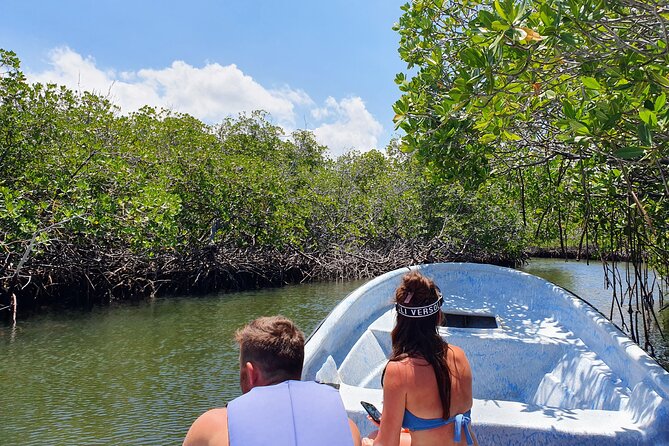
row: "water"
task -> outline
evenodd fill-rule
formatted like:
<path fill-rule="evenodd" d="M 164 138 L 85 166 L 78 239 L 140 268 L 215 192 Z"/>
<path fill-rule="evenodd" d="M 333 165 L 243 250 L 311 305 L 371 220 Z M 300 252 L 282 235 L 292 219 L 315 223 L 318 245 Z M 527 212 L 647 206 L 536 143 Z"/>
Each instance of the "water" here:
<path fill-rule="evenodd" d="M 148 304 L 99 309 L 92 312 L 45 316 L 18 323 L 16 330 L 0 328 L 0 445 L 122 445 L 157 445 L 180 444 L 190 425 L 199 414 L 210 408 L 221 406 L 241 393 L 238 384 L 238 353 L 232 340 L 235 330 L 253 318 L 263 315 L 282 314 L 294 320 L 308 335 L 339 301 L 363 282 L 349 282 L 293 286 L 277 289 L 195 298 L 162 299 Z"/>
<path fill-rule="evenodd" d="M 16 329 L 0 328 L 0 445 L 96 445 L 157 445 L 180 444 L 193 420 L 207 409 L 220 406 L 240 394 L 238 383 L 238 353 L 232 340 L 235 330 L 250 320 L 261 315 L 282 314 L 294 320 L 308 335 L 343 297 L 364 282 L 299 285 L 277 289 L 193 298 L 160 299 L 146 304 L 97 309 L 93 311 L 41 316 L 20 322 Z M 553 260 L 533 260 L 524 270 L 551 280 L 585 297 L 607 314 L 611 299 L 603 286 L 601 265 Z"/>

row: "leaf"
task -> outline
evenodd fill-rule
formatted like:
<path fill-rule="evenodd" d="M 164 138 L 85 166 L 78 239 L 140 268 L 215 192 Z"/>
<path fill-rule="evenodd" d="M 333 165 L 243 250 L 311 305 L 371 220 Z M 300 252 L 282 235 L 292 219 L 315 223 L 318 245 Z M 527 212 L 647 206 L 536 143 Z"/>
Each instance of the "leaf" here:
<path fill-rule="evenodd" d="M 487 28 L 491 28 L 493 22 L 495 18 L 495 16 L 491 13 L 489 11 L 481 10 L 480 12 L 479 10 L 478 18 L 481 23 L 482 24 Z"/>
<path fill-rule="evenodd" d="M 654 104 L 654 108 L 655 112 L 659 112 L 664 106 L 666 103 L 666 95 L 664 92 L 659 96 L 657 97 Z"/>
<path fill-rule="evenodd" d="M 577 44 L 575 37 L 571 34 L 567 33 L 561 33 L 560 35 L 560 39 L 564 41 L 566 43 L 573 46 L 576 46 Z"/>
<path fill-rule="evenodd" d="M 504 136 L 507 140 L 512 141 L 517 141 L 523 139 L 518 135 L 504 130 L 503 133 Z"/>
<path fill-rule="evenodd" d="M 651 76 L 657 83 L 666 88 L 669 88 L 669 79 L 661 75 L 654 72 L 650 71 Z"/>
<path fill-rule="evenodd" d="M 509 29 L 511 27 L 507 24 L 505 24 L 499 21 L 494 21 L 492 24 L 492 29 L 496 31 L 505 31 Z"/>
<path fill-rule="evenodd" d="M 586 125 L 579 121 L 573 119 L 571 120 L 570 120 L 569 124 L 572 130 L 576 133 L 582 135 L 590 135 L 590 131 Z"/>
<path fill-rule="evenodd" d="M 486 144 L 491 142 L 497 139 L 497 136 L 493 134 L 485 134 L 479 138 L 479 142 L 483 144 Z"/>
<path fill-rule="evenodd" d="M 485 63 L 483 58 L 481 54 L 477 49 L 473 48 L 466 48 L 461 51 L 460 56 L 461 60 L 468 65 L 472 67 L 483 67 Z"/>
<path fill-rule="evenodd" d="M 498 46 L 504 36 L 504 33 L 500 33 L 494 41 L 490 44 L 489 49 L 491 50 L 495 50 Z"/>
<path fill-rule="evenodd" d="M 522 84 L 518 82 L 511 82 L 513 83 L 509 83 L 506 87 L 506 90 L 511 93 L 520 93 L 522 90 Z"/>
<path fill-rule="evenodd" d="M 544 93 L 545 97 L 549 99 L 553 99 L 556 97 L 556 93 L 552 90 L 546 90 Z"/>
<path fill-rule="evenodd" d="M 642 157 L 645 153 L 645 149 L 638 147 L 625 147 L 614 151 L 613 156 L 624 159 L 634 159 Z"/>
<path fill-rule="evenodd" d="M 600 84 L 598 82 L 595 78 L 591 77 L 581 77 L 581 80 L 583 84 L 584 84 L 586 88 L 594 90 L 600 90 L 601 88 Z"/>
<path fill-rule="evenodd" d="M 644 123 L 650 126 L 657 124 L 657 114 L 652 111 L 644 107 L 645 108 L 640 108 L 639 113 L 639 114 L 641 118 Z"/>
<path fill-rule="evenodd" d="M 406 114 L 409 110 L 409 106 L 405 98 L 401 98 L 400 100 L 396 101 L 393 105 L 393 110 L 398 114 L 402 115 Z"/>
<path fill-rule="evenodd" d="M 506 13 L 500 4 L 498 0 L 495 0 L 494 3 L 494 7 L 499 16 L 508 21 L 508 17 Z"/>
<path fill-rule="evenodd" d="M 540 9 L 540 17 L 544 25 L 548 26 L 552 25 L 555 19 L 555 13 L 548 4 L 543 4 Z"/>
<path fill-rule="evenodd" d="M 515 28 L 523 30 L 526 35 L 527 36 L 523 39 L 520 40 L 525 40 L 529 42 L 536 41 L 540 41 L 544 39 L 544 36 L 541 36 L 540 34 L 533 30 L 527 27 L 526 27 Z"/>
<path fill-rule="evenodd" d="M 575 119 L 576 114 L 570 102 L 566 100 L 564 100 L 562 104 L 563 106 L 563 111 L 566 117 L 571 119 Z"/>
<path fill-rule="evenodd" d="M 614 87 L 615 90 L 624 90 L 629 89 L 634 87 L 634 84 L 629 82 L 626 78 L 622 78 L 618 81 L 617 81 Z"/>
<path fill-rule="evenodd" d="M 652 144 L 652 135 L 650 130 L 646 124 L 641 122 L 637 128 L 638 135 L 641 142 L 646 146 L 651 146 Z"/>
<path fill-rule="evenodd" d="M 402 144 L 399 146 L 399 150 L 404 153 L 411 153 L 414 151 L 414 147 L 413 147 L 408 144 Z"/>

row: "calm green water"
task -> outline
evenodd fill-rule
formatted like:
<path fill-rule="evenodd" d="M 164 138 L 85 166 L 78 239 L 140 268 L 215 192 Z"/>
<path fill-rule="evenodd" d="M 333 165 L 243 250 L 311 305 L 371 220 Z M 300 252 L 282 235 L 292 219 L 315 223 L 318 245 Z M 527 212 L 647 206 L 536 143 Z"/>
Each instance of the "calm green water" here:
<path fill-rule="evenodd" d="M 100 309 L 91 312 L 44 316 L 21 322 L 15 330 L 0 327 L 0 445 L 95 445 L 157 445 L 180 444 L 190 424 L 202 411 L 219 406 L 239 395 L 237 353 L 232 339 L 235 329 L 259 315 L 282 314 L 295 320 L 308 335 L 340 300 L 364 282 L 349 282 L 292 286 L 279 289 L 211 296 L 203 298 L 171 298 L 140 305 Z M 591 300 L 607 314 L 609 302 L 603 283 L 601 266 L 555 260 L 536 260 L 524 269 L 553 281 Z"/>
<path fill-rule="evenodd" d="M 234 331 L 248 321 L 261 315 L 282 314 L 294 320 L 308 335 L 339 301 L 363 282 L 351 282 L 290 286 L 279 289 L 211 296 L 204 298 L 162 299 L 149 304 L 100 309 L 93 312 L 40 317 L 21 322 L 15 330 L 0 329 L 0 445 L 157 445 L 180 444 L 193 420 L 206 409 L 220 406 L 240 394 L 238 383 L 238 357 L 232 340 Z"/>

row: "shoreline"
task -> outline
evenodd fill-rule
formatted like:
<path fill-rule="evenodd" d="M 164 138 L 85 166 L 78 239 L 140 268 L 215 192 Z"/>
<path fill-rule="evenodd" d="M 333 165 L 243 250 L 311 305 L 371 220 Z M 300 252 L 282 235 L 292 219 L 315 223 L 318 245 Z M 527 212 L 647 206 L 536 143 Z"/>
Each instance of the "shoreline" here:
<path fill-rule="evenodd" d="M 571 260 L 593 260 L 600 261 L 604 260 L 609 261 L 630 261 L 630 256 L 618 253 L 606 253 L 602 255 L 597 251 L 590 251 L 580 250 L 577 248 L 567 248 L 563 250 L 559 247 L 548 248 L 540 247 L 529 247 L 525 251 L 527 258 L 533 257 L 540 258 L 561 258 Z"/>
<path fill-rule="evenodd" d="M 500 266 L 515 267 L 525 263 L 531 258 L 562 258 L 572 260 L 603 260 L 591 252 L 587 258 L 575 248 L 528 248 L 520 255 L 457 252 L 446 246 L 440 246 L 432 241 L 397 241 L 377 247 L 350 247 L 332 246 L 325 252 L 306 252 L 294 247 L 282 250 L 263 248 L 210 245 L 184 253 L 166 252 L 150 257 L 133 254 L 123 250 L 75 249 L 70 246 L 52 246 L 50 250 L 31 260 L 13 281 L 0 282 L 0 321 L 12 325 L 14 313 L 19 320 L 35 314 L 70 309 L 90 309 L 115 303 L 134 302 L 178 295 L 199 296 L 214 292 L 230 292 L 268 288 L 301 283 L 369 279 L 391 270 L 420 263 L 453 262 L 487 263 Z M 605 260 L 626 261 L 626 256 L 606 255 Z"/>
<path fill-rule="evenodd" d="M 24 319 L 34 314 L 70 309 L 89 309 L 118 302 L 133 302 L 177 295 L 199 296 L 218 291 L 228 292 L 250 290 L 311 282 L 368 279 L 394 269 L 421 263 L 450 262 L 490 263 L 501 266 L 517 266 L 528 258 L 524 255 L 497 254 L 455 251 L 452 247 L 430 241 L 407 241 L 401 240 L 374 247 L 345 247 L 333 245 L 321 252 L 306 252 L 292 246 L 283 250 L 263 248 L 210 245 L 184 253 L 166 252 L 149 257 L 118 250 L 86 249 L 53 245 L 45 252 L 27 262 L 18 276 L 7 278 L 0 285 L 0 320 L 7 324 L 13 324 L 13 318 Z"/>

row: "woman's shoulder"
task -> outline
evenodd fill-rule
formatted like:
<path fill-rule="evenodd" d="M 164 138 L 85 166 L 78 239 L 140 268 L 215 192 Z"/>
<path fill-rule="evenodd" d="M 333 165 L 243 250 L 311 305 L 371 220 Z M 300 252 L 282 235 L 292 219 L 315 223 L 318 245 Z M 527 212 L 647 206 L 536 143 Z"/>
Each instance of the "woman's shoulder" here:
<path fill-rule="evenodd" d="M 454 355 L 456 358 L 459 357 L 466 357 L 466 355 L 463 349 L 459 347 L 452 344 L 448 344 L 449 355 L 450 354 Z"/>
<path fill-rule="evenodd" d="M 453 364 L 459 369 L 464 366 L 466 371 L 470 369 L 469 362 L 466 355 L 465 351 L 461 348 L 455 345 L 449 344 L 446 355 L 447 360 L 449 364 Z"/>
<path fill-rule="evenodd" d="M 384 389 L 389 388 L 394 388 L 396 389 L 404 387 L 406 384 L 407 369 L 409 365 L 409 357 L 397 360 L 390 360 L 387 364 L 384 373 L 383 384 Z"/>
<path fill-rule="evenodd" d="M 416 367 L 421 367 L 430 366 L 430 363 L 426 359 L 421 356 L 407 356 L 400 359 L 390 360 L 387 367 L 393 364 L 393 368 L 398 371 L 401 370 L 407 370 L 412 369 Z"/>
<path fill-rule="evenodd" d="M 389 360 L 386 366 L 385 371 L 386 374 L 391 373 L 391 374 L 400 372 L 406 368 L 411 366 L 413 362 L 413 358 L 409 357 L 405 357 L 398 359 L 393 359 Z"/>

